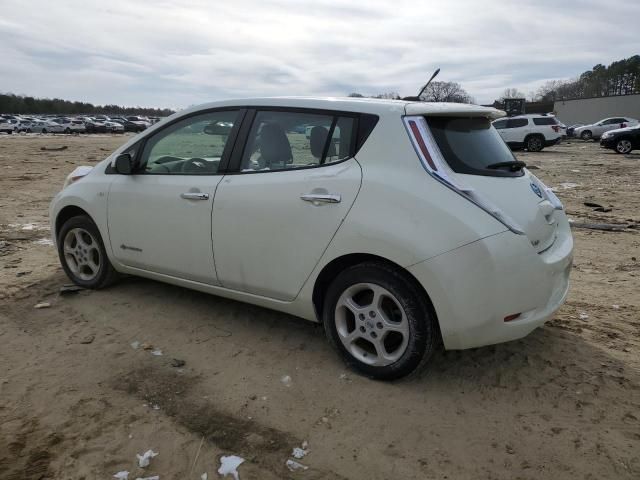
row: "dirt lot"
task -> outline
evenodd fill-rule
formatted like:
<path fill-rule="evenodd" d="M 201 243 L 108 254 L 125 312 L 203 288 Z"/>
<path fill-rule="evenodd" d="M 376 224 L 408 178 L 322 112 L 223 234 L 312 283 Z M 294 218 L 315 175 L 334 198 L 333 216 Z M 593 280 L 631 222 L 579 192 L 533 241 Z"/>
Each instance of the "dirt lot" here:
<path fill-rule="evenodd" d="M 142 279 L 129 278 L 107 290 L 60 296 L 58 288 L 67 283 L 49 239 L 47 212 L 49 200 L 75 165 L 96 163 L 125 140 L 123 136 L 0 136 L 0 383 L 0 479 L 107 479 L 120 470 L 131 471 L 130 478 L 159 474 L 161 479 L 200 479 L 203 472 L 216 479 L 219 455 L 237 454 L 247 459 L 239 468 L 240 479 L 516 479 L 640 479 L 640 229 L 614 233 L 574 228 L 576 246 L 570 298 L 556 318 L 521 341 L 469 351 L 438 353 L 429 371 L 417 378 L 394 383 L 374 382 L 347 371 L 329 348 L 319 327 L 286 315 Z M 625 157 L 600 150 L 597 144 L 577 141 L 550 148 L 538 154 L 519 153 L 518 157 L 539 168 L 535 173 L 555 188 L 575 222 L 640 223 L 640 152 Z M 310 469 L 292 474 L 284 467 L 292 449 L 307 440 L 310 453 L 300 461 Z M 151 448 L 160 453 L 144 471 L 136 466 L 135 454 Z M 582 202 L 594 201 L 612 209 L 609 213 L 594 212 Z M 147 343 L 162 351 L 159 357 L 132 342 Z M 69 146 L 62 152 L 41 151 L 41 147 Z M 50 302 L 51 308 L 34 309 L 38 302 Z M 182 368 L 172 366 L 173 358 L 187 362 Z"/>

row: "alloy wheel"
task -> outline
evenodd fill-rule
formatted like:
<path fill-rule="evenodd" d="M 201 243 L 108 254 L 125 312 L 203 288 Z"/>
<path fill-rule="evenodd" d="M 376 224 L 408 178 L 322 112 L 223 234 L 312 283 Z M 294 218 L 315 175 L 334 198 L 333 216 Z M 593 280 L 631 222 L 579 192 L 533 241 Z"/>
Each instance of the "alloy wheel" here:
<path fill-rule="evenodd" d="M 352 356 L 366 364 L 373 366 L 386 366 L 398 361 L 406 351 L 410 335 L 409 322 L 405 312 L 396 297 L 386 289 L 378 285 L 370 283 L 358 283 L 347 288 L 338 299 L 334 316 L 337 333 L 343 345 Z"/>
<path fill-rule="evenodd" d="M 73 228 L 67 232 L 63 244 L 64 257 L 70 271 L 76 276 L 84 281 L 91 281 L 97 276 L 100 270 L 102 260 L 97 240 L 86 230 L 81 228 Z"/>
<path fill-rule="evenodd" d="M 625 154 L 630 152 L 632 148 L 632 146 L 631 141 L 627 140 L 628 139 L 624 139 L 619 141 L 616 145 L 616 150 L 618 153 Z"/>

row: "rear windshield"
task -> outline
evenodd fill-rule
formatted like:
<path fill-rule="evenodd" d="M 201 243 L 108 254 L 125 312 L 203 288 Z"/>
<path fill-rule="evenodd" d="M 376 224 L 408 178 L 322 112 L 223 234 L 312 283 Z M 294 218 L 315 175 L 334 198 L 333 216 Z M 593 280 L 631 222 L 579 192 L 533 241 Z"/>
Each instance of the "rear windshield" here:
<path fill-rule="evenodd" d="M 533 121 L 535 125 L 555 125 L 558 123 L 555 117 L 541 117 L 539 118 L 533 118 Z"/>
<path fill-rule="evenodd" d="M 427 117 L 427 123 L 444 158 L 455 173 L 491 176 L 523 176 L 523 170 L 511 171 L 507 168 L 486 168 L 491 165 L 503 162 L 512 162 L 516 160 L 511 151 L 488 119 L 484 118 L 436 117 Z"/>

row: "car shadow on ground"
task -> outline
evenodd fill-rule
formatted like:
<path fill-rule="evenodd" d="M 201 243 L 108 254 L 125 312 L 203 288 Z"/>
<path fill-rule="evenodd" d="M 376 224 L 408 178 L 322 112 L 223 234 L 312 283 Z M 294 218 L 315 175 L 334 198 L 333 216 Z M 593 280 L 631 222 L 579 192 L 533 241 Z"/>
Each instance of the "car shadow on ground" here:
<path fill-rule="evenodd" d="M 322 364 L 322 375 L 337 377 L 347 369 L 328 344 L 322 326 L 290 315 L 236 301 L 138 277 L 126 277 L 109 289 L 88 293 L 72 299 L 72 305 L 81 310 L 86 307 L 99 308 L 105 321 L 123 325 L 138 332 L 162 331 L 166 342 L 176 348 L 181 345 L 214 346 L 221 357 L 244 352 L 257 357 L 264 354 L 265 346 L 287 354 L 272 361 L 281 363 L 280 370 L 287 371 L 287 362 L 310 368 Z M 419 391 L 444 388 L 493 387 L 512 390 L 522 388 L 550 388 L 565 389 L 569 383 L 590 382 L 595 375 L 604 383 L 608 377 L 618 384 L 640 385 L 640 372 L 623 371 L 623 364 L 601 347 L 596 347 L 582 336 L 551 322 L 522 339 L 508 343 L 461 351 L 437 350 L 425 370 L 394 383 L 403 389 Z M 42 282 L 49 285 L 66 283 L 66 278 L 59 274 Z M 237 346 L 236 351 L 223 349 L 230 339 Z"/>

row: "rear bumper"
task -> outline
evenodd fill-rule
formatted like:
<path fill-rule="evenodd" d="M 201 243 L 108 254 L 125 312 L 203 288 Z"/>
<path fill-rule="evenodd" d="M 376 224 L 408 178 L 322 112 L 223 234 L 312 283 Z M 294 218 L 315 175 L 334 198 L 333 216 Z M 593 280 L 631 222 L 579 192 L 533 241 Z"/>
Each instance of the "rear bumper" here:
<path fill-rule="evenodd" d="M 567 221 L 564 217 L 558 229 L 558 237 L 551 248 L 540 254 L 533 249 L 527 237 L 506 232 L 486 238 L 412 266 L 408 269 L 422 284 L 432 300 L 439 322 L 446 349 L 465 349 L 504 342 L 522 338 L 551 318 L 564 302 L 568 293 L 570 272 L 572 263 L 573 242 Z M 517 319 L 505 323 L 504 318 L 515 313 L 521 313 Z"/>

